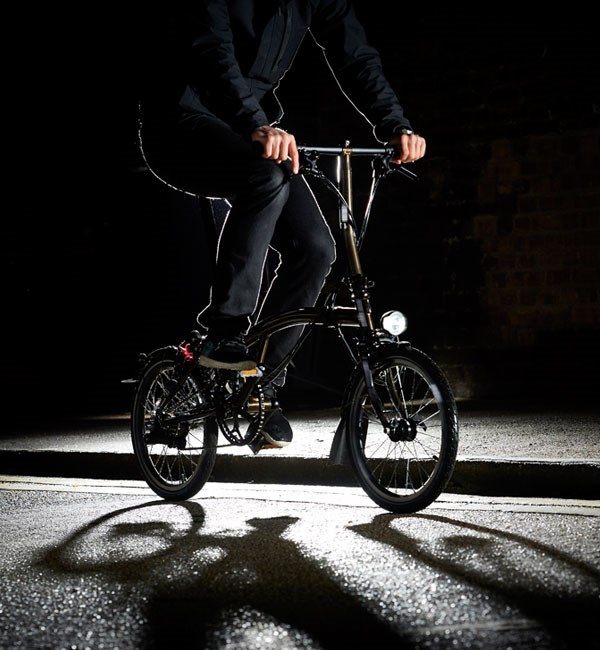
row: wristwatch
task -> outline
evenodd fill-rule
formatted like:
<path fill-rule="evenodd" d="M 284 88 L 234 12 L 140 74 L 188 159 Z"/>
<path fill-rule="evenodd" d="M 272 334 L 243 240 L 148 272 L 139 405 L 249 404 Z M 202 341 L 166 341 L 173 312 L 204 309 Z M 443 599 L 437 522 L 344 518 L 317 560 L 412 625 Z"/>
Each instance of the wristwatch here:
<path fill-rule="evenodd" d="M 406 135 L 410 135 L 414 134 L 414 131 L 410 129 L 404 128 L 403 127 L 400 131 L 400 133 Z"/>

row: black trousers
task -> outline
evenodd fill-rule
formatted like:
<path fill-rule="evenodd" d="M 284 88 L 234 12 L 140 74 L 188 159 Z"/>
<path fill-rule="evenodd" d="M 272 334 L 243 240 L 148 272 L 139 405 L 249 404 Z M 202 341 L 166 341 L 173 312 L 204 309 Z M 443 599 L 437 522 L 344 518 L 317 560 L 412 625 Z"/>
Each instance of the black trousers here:
<path fill-rule="evenodd" d="M 248 142 L 223 122 L 211 116 L 182 113 L 177 119 L 141 122 L 141 146 L 148 165 L 159 178 L 178 189 L 204 197 L 227 198 L 231 206 L 220 235 L 217 249 L 215 275 L 209 304 L 201 314 L 208 327 L 228 336 L 245 332 L 256 317 L 314 305 L 335 259 L 335 241 L 311 190 L 303 176 L 290 174 L 289 166 L 261 158 Z M 275 367 L 296 342 L 301 333 L 301 328 L 290 328 L 272 337 L 266 361 L 268 366 Z M 279 254 L 279 263 L 271 287 L 261 287 L 266 259 L 270 246 Z"/>

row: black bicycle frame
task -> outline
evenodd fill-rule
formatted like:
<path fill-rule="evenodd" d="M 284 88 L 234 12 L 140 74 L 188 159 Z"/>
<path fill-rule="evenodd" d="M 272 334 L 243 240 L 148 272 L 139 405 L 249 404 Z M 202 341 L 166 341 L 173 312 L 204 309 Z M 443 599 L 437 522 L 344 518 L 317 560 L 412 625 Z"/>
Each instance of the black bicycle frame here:
<path fill-rule="evenodd" d="M 351 349 L 347 346 L 355 361 L 361 367 L 371 402 L 383 426 L 388 429 L 389 424 L 378 394 L 374 387 L 369 361 L 369 354 L 376 337 L 376 329 L 374 325 L 367 279 L 363 273 L 359 255 L 359 249 L 365 234 L 371 207 L 379 182 L 392 171 L 399 171 L 412 180 L 416 180 L 417 176 L 402 166 L 391 166 L 390 161 L 394 152 L 393 148 L 351 148 L 347 142 L 343 147 L 300 146 L 299 150 L 303 158 L 302 173 L 308 176 L 314 176 L 335 193 L 338 199 L 338 220 L 348 263 L 348 271 L 343 280 L 348 287 L 354 307 L 335 306 L 336 290 L 332 291 L 322 307 L 300 309 L 270 317 L 255 324 L 246 337 L 248 346 L 258 343 L 259 348 L 257 356 L 260 363 L 265 357 L 270 335 L 282 329 L 294 326 L 302 326 L 306 328 L 294 347 L 275 369 L 271 370 L 265 379 L 265 383 L 274 378 L 288 365 L 315 326 L 321 326 L 337 329 L 341 335 L 341 328 L 357 328 L 357 355 L 353 354 Z M 363 218 L 360 237 L 357 233 L 353 209 L 352 168 L 351 160 L 352 156 L 368 156 L 373 158 L 373 172 L 370 196 Z M 320 155 L 337 157 L 335 183 L 317 166 Z"/>
<path fill-rule="evenodd" d="M 348 270 L 342 281 L 349 289 L 353 307 L 335 305 L 338 287 L 330 293 L 322 306 L 293 310 L 269 317 L 254 324 L 246 336 L 247 346 L 257 345 L 256 358 L 260 365 L 265 357 L 271 335 L 283 329 L 298 326 L 305 328 L 294 346 L 276 368 L 270 369 L 266 376 L 249 377 L 246 385 L 235 401 L 234 407 L 243 407 L 255 384 L 260 381 L 266 384 L 275 378 L 286 367 L 315 327 L 325 327 L 337 330 L 357 366 L 362 370 L 370 400 L 383 426 L 390 428 L 383 406 L 374 385 L 369 361 L 374 343 L 379 340 L 373 321 L 368 283 L 360 264 L 359 249 L 365 234 L 372 202 L 380 181 L 392 171 L 398 171 L 414 181 L 418 177 L 403 166 L 390 166 L 393 148 L 351 148 L 348 143 L 342 147 L 299 146 L 303 159 L 302 174 L 316 177 L 338 197 L 338 219 L 348 261 Z M 368 156 L 373 158 L 373 174 L 370 195 L 363 217 L 360 236 L 358 236 L 353 211 L 352 169 L 351 160 L 352 156 Z M 213 405 L 201 405 L 196 412 L 182 416 L 168 417 L 168 425 L 215 415 L 215 410 Z M 318 166 L 318 160 L 321 155 L 337 157 L 335 184 Z M 346 328 L 355 328 L 357 344 L 354 351 L 341 332 Z M 178 384 L 182 385 L 193 370 L 194 364 L 185 363 Z"/>

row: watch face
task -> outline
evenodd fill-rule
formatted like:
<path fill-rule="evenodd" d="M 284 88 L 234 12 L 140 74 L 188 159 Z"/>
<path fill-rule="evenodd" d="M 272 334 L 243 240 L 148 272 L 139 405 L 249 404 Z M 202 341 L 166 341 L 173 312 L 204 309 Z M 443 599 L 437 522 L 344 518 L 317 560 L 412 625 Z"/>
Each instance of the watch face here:
<path fill-rule="evenodd" d="M 409 129 L 402 129 L 401 132 L 402 134 L 409 135 L 413 134 L 413 131 Z"/>

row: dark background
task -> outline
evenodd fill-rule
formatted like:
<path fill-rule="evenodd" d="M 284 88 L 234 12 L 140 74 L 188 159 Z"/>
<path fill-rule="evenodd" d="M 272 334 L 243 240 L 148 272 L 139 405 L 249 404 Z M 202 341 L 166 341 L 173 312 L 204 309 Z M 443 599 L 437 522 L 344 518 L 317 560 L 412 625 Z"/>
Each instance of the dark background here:
<path fill-rule="evenodd" d="M 571 403 L 594 399 L 599 356 L 600 106 L 600 51 L 593 17 L 581 11 L 522 16 L 501 6 L 472 8 L 411 7 L 409 14 L 392 3 L 372 0 L 355 5 L 415 128 L 428 138 L 428 156 L 416 165 L 420 183 L 387 182 L 378 201 L 379 217 L 372 225 L 364 251 L 365 272 L 374 282 L 374 308 L 400 307 L 409 317 L 408 339 L 439 359 L 460 399 L 562 400 Z M 3 325 L 0 386 L 10 419 L 29 414 L 101 413 L 128 410 L 131 390 L 119 382 L 133 374 L 138 353 L 185 338 L 208 295 L 211 264 L 206 215 L 195 200 L 163 187 L 144 168 L 136 146 L 136 85 L 146 54 L 145 34 L 155 17 L 129 6 L 125 9 L 86 8 L 84 13 L 14 13 L 7 22 L 10 40 L 4 123 L 9 166 L 1 227 Z M 374 144 L 370 126 L 354 111 L 332 79 L 318 48 L 308 38 L 277 93 L 286 109 L 285 125 L 302 142 Z M 298 407 L 335 403 L 347 369 L 338 358 L 320 362 L 331 343 L 324 334 L 307 347 L 290 380 L 286 402 Z"/>

